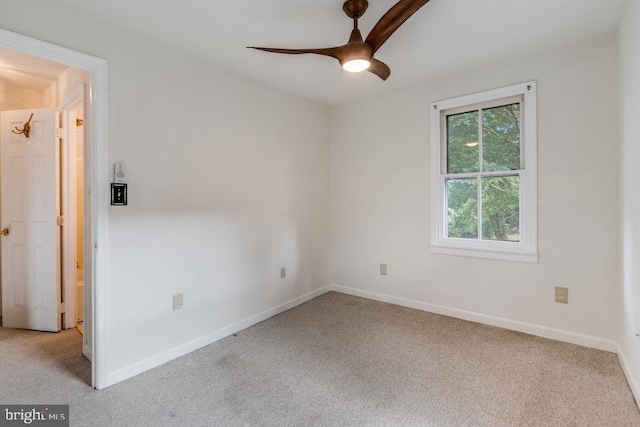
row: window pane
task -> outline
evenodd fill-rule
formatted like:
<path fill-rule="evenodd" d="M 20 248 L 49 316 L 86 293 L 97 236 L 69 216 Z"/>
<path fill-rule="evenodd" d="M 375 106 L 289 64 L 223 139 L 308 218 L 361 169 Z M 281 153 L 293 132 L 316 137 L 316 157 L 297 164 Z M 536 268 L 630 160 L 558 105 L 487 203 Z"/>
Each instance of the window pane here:
<path fill-rule="evenodd" d="M 483 171 L 495 171 L 516 170 L 520 170 L 520 103 L 513 104 L 482 110 L 483 134 Z"/>
<path fill-rule="evenodd" d="M 447 193 L 448 237 L 455 238 L 469 238 L 478 239 L 478 181 L 475 177 L 470 179 L 446 179 Z"/>
<path fill-rule="evenodd" d="M 484 240 L 515 241 L 520 241 L 519 216 L 519 176 L 503 176 L 501 177 L 487 177 L 482 179 L 482 236 Z"/>
<path fill-rule="evenodd" d="M 447 173 L 479 172 L 479 152 L 478 111 L 471 112 L 447 116 Z"/>

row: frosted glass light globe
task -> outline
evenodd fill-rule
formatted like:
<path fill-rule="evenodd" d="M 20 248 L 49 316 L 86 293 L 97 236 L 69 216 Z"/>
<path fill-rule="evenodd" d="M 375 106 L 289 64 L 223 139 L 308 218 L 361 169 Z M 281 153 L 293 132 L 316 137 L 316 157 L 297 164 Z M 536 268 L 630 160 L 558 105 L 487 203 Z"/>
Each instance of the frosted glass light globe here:
<path fill-rule="evenodd" d="M 343 69 L 350 72 L 361 72 L 367 70 L 370 66 L 370 61 L 362 59 L 355 59 L 348 61 L 343 64 Z"/>

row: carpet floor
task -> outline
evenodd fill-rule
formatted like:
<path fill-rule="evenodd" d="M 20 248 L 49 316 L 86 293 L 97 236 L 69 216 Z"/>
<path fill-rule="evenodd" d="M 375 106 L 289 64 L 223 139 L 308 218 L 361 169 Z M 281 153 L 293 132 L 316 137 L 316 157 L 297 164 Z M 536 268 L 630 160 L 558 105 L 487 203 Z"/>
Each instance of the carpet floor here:
<path fill-rule="evenodd" d="M 70 404 L 71 426 L 81 426 L 417 426 L 640 426 L 640 414 L 615 354 L 332 292 L 157 368 L 98 392 L 90 387 L 90 364 L 81 354 L 81 336 L 76 329 L 54 334 L 0 328 L 0 404 Z"/>

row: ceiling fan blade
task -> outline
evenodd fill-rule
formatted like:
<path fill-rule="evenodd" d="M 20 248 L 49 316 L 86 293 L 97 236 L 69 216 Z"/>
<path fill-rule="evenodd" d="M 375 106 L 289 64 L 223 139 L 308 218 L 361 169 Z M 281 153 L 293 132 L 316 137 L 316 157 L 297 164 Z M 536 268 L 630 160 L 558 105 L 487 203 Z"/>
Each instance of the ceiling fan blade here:
<path fill-rule="evenodd" d="M 324 48 L 316 49 L 288 49 L 278 48 L 256 47 L 249 46 L 247 48 L 259 50 L 272 53 L 289 54 L 314 54 L 332 57 L 338 59 L 341 47 Z"/>
<path fill-rule="evenodd" d="M 401 0 L 385 13 L 370 32 L 365 42 L 372 46 L 374 54 L 386 41 L 404 22 L 430 0 Z"/>
<path fill-rule="evenodd" d="M 384 63 L 376 59 L 372 59 L 370 67 L 366 70 L 376 75 L 384 81 L 389 77 L 391 72 L 389 67 Z"/>

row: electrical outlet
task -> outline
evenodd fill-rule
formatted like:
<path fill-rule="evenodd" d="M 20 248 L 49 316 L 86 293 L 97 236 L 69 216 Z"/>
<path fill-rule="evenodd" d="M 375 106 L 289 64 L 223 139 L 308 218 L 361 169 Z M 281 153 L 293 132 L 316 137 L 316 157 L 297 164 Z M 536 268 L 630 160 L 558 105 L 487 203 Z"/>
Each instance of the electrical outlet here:
<path fill-rule="evenodd" d="M 380 266 L 380 275 L 387 275 L 387 264 L 383 263 L 381 263 Z"/>
<path fill-rule="evenodd" d="M 568 304 L 568 288 L 564 287 L 555 287 L 555 302 L 559 303 Z"/>
<path fill-rule="evenodd" d="M 173 295 L 173 311 L 182 310 L 183 308 L 183 294 L 181 293 L 179 294 Z"/>
<path fill-rule="evenodd" d="M 286 277 L 286 267 L 281 267 L 280 271 L 280 275 L 281 279 Z"/>

